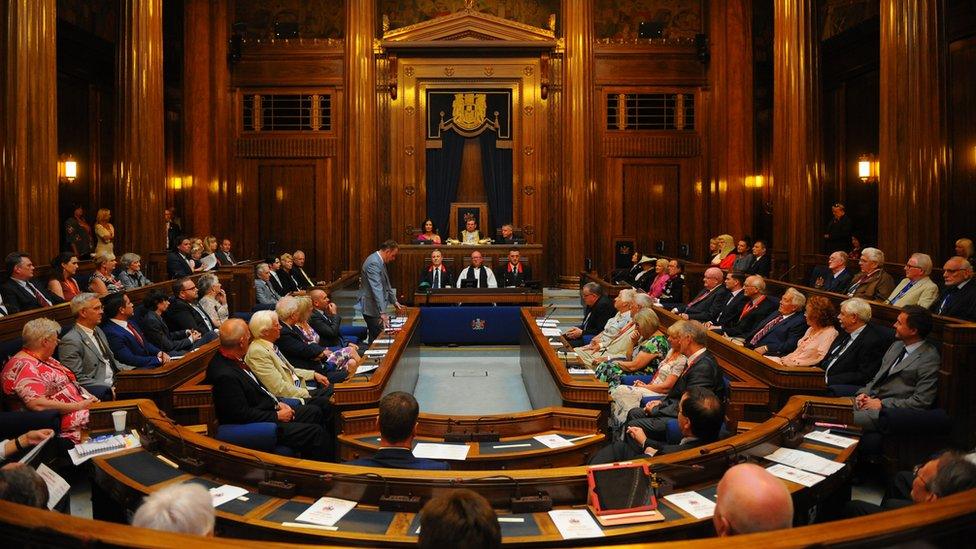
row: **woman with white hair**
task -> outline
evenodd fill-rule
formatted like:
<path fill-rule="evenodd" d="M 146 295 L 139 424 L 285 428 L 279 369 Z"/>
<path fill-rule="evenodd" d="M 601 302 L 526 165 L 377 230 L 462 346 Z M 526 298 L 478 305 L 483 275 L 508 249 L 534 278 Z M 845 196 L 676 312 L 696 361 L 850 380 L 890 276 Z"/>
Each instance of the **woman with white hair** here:
<path fill-rule="evenodd" d="M 219 327 L 229 317 L 229 313 L 226 294 L 221 285 L 216 275 L 209 273 L 200 277 L 197 281 L 198 292 L 201 297 L 197 303 L 210 318 L 214 326 Z"/>
<path fill-rule="evenodd" d="M 189 482 L 167 486 L 148 495 L 133 517 L 132 526 L 162 531 L 208 536 L 212 536 L 214 532 L 215 516 L 212 496 L 206 488 L 199 484 Z"/>
<path fill-rule="evenodd" d="M 55 410 L 61 413 L 61 436 L 75 443 L 80 442 L 82 430 L 87 428 L 89 420 L 89 408 L 99 400 L 77 383 L 74 373 L 53 357 L 61 327 L 57 322 L 46 318 L 38 318 L 25 323 L 22 332 L 23 348 L 10 359 L 3 368 L 0 378 L 3 392 L 14 411 L 21 410 L 40 411 Z"/>
<path fill-rule="evenodd" d="M 129 252 L 122 255 L 120 262 L 122 270 L 118 277 L 126 289 L 132 289 L 150 285 L 152 283 L 144 274 L 141 270 L 141 257 L 137 254 Z"/>
<path fill-rule="evenodd" d="M 620 383 L 622 376 L 628 374 L 653 374 L 659 365 L 662 358 L 667 355 L 670 348 L 667 338 L 658 332 L 659 320 L 655 312 L 651 309 L 642 309 L 632 319 L 637 328 L 630 337 L 632 350 L 624 355 L 612 357 L 597 366 L 595 372 L 597 378 L 608 383 L 611 390 L 617 387 Z"/>

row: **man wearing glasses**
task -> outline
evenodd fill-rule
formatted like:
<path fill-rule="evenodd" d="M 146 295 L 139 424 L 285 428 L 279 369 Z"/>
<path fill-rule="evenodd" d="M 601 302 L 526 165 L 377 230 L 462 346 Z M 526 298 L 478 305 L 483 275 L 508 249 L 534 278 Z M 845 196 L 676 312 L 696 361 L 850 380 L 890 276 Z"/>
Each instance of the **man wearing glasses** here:
<path fill-rule="evenodd" d="M 197 304 L 198 298 L 198 289 L 193 279 L 183 278 L 174 283 L 173 288 L 174 298 L 164 314 L 164 318 L 171 331 L 194 330 L 200 333 L 207 342 L 215 337 L 215 327 L 206 312 Z"/>
<path fill-rule="evenodd" d="M 955 452 L 947 451 L 939 456 L 915 467 L 912 472 L 903 471 L 896 474 L 880 505 L 858 500 L 851 500 L 845 507 L 845 517 L 862 516 L 904 507 L 914 504 L 934 501 L 962 491 L 976 487 L 976 466 L 964 456 Z"/>
<path fill-rule="evenodd" d="M 942 293 L 932 305 L 931 310 L 934 314 L 953 317 L 976 322 L 976 283 L 972 282 L 973 268 L 969 261 L 964 258 L 957 256 L 951 258 L 944 264 L 943 275 L 945 282 L 945 287 Z"/>
<path fill-rule="evenodd" d="M 902 307 L 909 305 L 917 305 L 924 308 L 929 308 L 938 296 L 938 287 L 929 277 L 932 267 L 931 257 L 922 253 L 914 253 L 909 259 L 904 267 L 906 275 L 893 290 L 886 301 L 893 306 Z"/>

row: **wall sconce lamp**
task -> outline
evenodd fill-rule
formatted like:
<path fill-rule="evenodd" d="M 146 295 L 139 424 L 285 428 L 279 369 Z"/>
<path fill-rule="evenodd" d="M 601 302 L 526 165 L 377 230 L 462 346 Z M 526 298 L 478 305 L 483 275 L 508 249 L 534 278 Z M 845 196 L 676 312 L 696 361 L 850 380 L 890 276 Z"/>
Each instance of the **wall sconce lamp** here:
<path fill-rule="evenodd" d="M 77 163 L 71 155 L 60 155 L 58 163 L 58 171 L 59 179 L 63 181 L 72 182 L 77 178 Z"/>
<path fill-rule="evenodd" d="M 863 182 L 877 182 L 879 173 L 878 161 L 872 155 L 864 154 L 858 158 L 857 166 L 859 179 Z"/>

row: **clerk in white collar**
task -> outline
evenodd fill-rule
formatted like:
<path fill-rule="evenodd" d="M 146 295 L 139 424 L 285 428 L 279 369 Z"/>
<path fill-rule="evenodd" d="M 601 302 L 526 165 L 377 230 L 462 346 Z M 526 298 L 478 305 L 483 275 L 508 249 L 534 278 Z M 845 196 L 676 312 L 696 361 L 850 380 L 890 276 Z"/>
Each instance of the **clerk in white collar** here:
<path fill-rule="evenodd" d="M 458 287 L 497 288 L 498 286 L 494 273 L 490 269 L 483 265 L 484 260 L 480 251 L 475 250 L 470 255 L 471 265 L 463 269 L 460 273 L 456 283 Z M 464 280 L 473 281 L 463 284 Z"/>

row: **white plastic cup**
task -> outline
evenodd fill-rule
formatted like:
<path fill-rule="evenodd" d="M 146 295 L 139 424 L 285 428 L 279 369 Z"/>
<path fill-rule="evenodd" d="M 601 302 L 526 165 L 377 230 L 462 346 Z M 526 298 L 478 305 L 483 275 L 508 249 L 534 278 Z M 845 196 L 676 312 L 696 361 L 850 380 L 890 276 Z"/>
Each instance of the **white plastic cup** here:
<path fill-rule="evenodd" d="M 120 433 L 125 431 L 126 423 L 127 412 L 123 410 L 112 412 L 112 418 L 114 426 L 115 431 Z"/>

